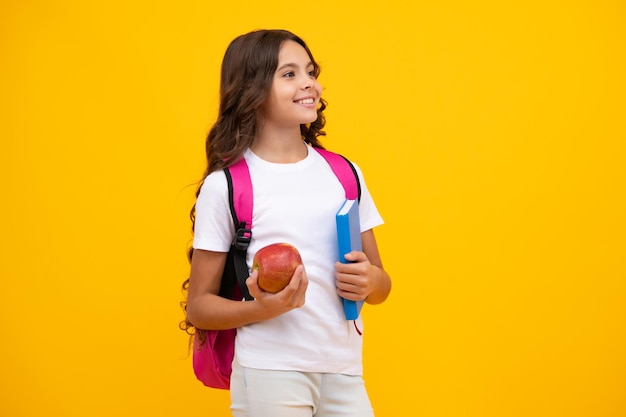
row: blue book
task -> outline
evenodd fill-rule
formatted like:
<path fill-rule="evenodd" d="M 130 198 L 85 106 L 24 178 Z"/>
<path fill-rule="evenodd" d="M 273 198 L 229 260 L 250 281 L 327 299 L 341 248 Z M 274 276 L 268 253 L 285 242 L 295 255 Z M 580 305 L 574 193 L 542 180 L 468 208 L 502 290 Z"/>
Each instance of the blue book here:
<path fill-rule="evenodd" d="M 360 225 L 358 200 L 346 200 L 336 214 L 336 222 L 338 238 L 338 249 L 339 261 L 343 263 L 350 263 L 345 259 L 344 255 L 354 250 L 361 251 L 362 247 Z M 355 301 L 343 299 L 343 303 L 345 316 L 347 320 L 357 320 L 364 301 Z"/>

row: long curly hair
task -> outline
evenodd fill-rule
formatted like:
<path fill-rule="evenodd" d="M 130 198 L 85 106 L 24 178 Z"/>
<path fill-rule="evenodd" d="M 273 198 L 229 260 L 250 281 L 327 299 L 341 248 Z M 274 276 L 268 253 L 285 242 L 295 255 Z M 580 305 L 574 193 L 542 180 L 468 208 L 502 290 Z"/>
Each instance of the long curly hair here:
<path fill-rule="evenodd" d="M 320 68 L 306 44 L 300 37 L 286 30 L 257 30 L 237 37 L 229 45 L 224 56 L 221 69 L 220 92 L 220 100 L 217 120 L 210 130 L 206 139 L 205 149 L 207 161 L 207 167 L 196 191 L 196 199 L 206 178 L 211 173 L 229 166 L 241 158 L 246 150 L 251 146 L 257 132 L 257 112 L 268 96 L 278 64 L 278 57 L 282 44 L 287 41 L 295 41 L 305 49 L 313 64 L 316 78 L 320 73 Z M 301 134 L 304 141 L 314 147 L 323 148 L 318 138 L 324 135 L 325 118 L 323 113 L 327 105 L 325 100 L 321 99 L 317 112 L 317 118 L 313 123 L 300 125 Z M 186 294 L 189 284 L 189 277 L 182 284 L 185 301 L 181 302 L 181 306 L 185 312 L 185 320 L 181 321 L 179 327 L 191 335 L 195 335 L 203 343 L 205 339 L 206 330 L 196 328 L 186 317 Z M 190 211 L 192 230 L 195 224 L 195 202 Z M 193 253 L 193 247 L 187 251 L 190 263 Z"/>

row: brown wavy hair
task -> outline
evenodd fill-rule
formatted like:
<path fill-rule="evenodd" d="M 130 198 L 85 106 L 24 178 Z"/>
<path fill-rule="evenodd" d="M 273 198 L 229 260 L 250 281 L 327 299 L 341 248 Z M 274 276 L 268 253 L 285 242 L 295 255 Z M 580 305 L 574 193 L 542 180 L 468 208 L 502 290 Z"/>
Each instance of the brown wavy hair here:
<path fill-rule="evenodd" d="M 229 45 L 224 56 L 221 69 L 220 100 L 217 120 L 210 130 L 206 139 L 205 149 L 207 161 L 207 167 L 196 191 L 197 198 L 205 178 L 211 173 L 229 166 L 241 158 L 246 149 L 250 147 L 257 132 L 257 112 L 268 96 L 278 64 L 278 57 L 282 44 L 287 41 L 297 42 L 305 49 L 314 66 L 314 73 L 317 78 L 320 73 L 320 68 L 306 44 L 300 37 L 286 30 L 258 30 L 237 37 Z M 323 113 L 328 103 L 321 98 L 317 113 L 317 118 L 313 123 L 300 125 L 303 141 L 314 147 L 323 148 L 318 138 L 324 135 L 325 118 Z M 181 321 L 179 327 L 191 335 L 196 335 L 203 343 L 206 332 L 202 329 L 196 329 L 185 315 L 185 320 Z M 191 210 L 192 231 L 195 224 L 195 203 Z M 189 285 L 189 277 L 181 285 L 185 295 Z M 193 247 L 187 252 L 190 263 L 193 253 Z M 186 300 L 180 303 L 186 313 Z"/>

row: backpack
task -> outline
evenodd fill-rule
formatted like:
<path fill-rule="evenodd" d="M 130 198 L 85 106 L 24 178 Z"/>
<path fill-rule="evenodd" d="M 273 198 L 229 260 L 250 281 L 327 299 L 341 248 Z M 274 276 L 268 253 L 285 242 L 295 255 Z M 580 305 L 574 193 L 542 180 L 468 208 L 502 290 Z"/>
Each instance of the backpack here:
<path fill-rule="evenodd" d="M 253 195 L 249 171 L 244 157 L 237 162 L 224 170 L 228 184 L 230 210 L 236 232 L 235 238 L 228 253 L 226 264 L 222 277 L 219 295 L 223 297 L 235 300 L 252 300 L 245 283 L 249 273 L 246 261 L 246 252 L 252 237 L 252 223 Z M 234 357 L 234 351 L 236 328 L 224 330 L 207 330 L 205 341 L 202 345 L 196 336 L 194 339 L 193 354 L 192 358 L 193 368 L 196 378 L 208 387 L 222 389 L 229 389 L 232 362 Z M 326 160 L 344 188 L 347 199 L 360 199 L 361 189 L 357 173 L 353 165 L 344 156 L 319 148 L 313 148 Z"/>

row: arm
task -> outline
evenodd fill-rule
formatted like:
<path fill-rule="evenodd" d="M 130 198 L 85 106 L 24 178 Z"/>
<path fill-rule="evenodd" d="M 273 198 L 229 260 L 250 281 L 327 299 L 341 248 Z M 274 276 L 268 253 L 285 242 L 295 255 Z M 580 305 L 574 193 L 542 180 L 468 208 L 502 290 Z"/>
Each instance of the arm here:
<path fill-rule="evenodd" d="M 255 300 L 245 302 L 231 300 L 218 296 L 221 279 L 228 253 L 202 250 L 194 250 L 191 262 L 191 269 L 187 305 L 187 316 L 189 320 L 195 327 L 203 329 L 224 329 L 240 327 L 255 322 L 271 319 L 295 308 L 301 307 L 304 303 L 308 280 L 303 266 L 298 267 L 289 285 L 279 293 L 273 294 L 262 291 L 257 284 L 257 271 L 253 272 L 247 281 L 248 288 Z"/>
<path fill-rule="evenodd" d="M 369 304 L 380 304 L 386 300 L 391 290 L 391 279 L 387 273 L 383 268 L 373 230 L 371 229 L 362 233 L 362 242 L 363 252 L 354 251 L 349 254 L 345 255 L 346 259 L 355 263 L 344 264 L 337 261 L 336 265 L 337 291 L 339 295 L 347 299 L 356 301 L 360 300 L 364 300 Z"/>

